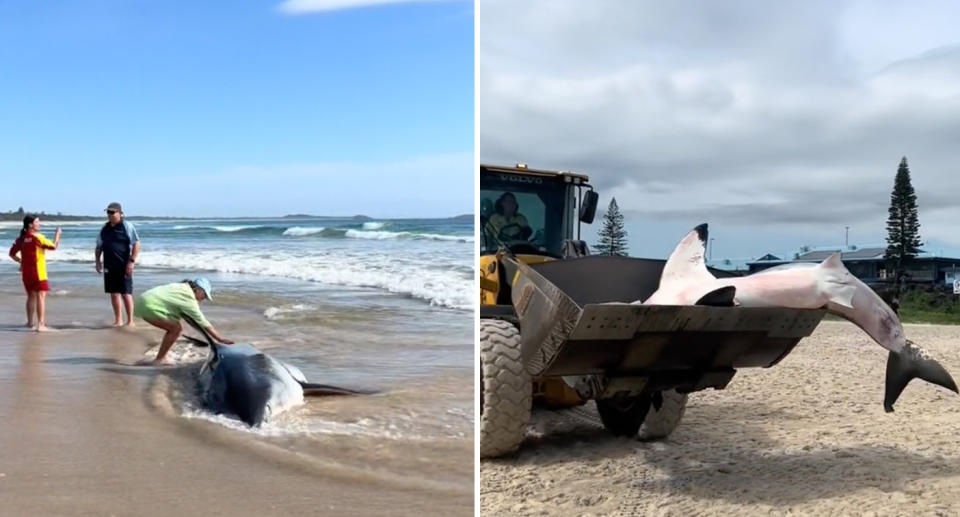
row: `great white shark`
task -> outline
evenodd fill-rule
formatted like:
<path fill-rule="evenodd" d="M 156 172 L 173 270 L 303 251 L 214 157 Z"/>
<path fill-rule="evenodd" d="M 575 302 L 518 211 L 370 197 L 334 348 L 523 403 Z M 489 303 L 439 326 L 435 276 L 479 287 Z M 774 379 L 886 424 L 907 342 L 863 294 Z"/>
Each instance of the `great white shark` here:
<path fill-rule="evenodd" d="M 863 330 L 878 344 L 889 351 L 883 407 L 888 413 L 911 379 L 918 378 L 958 393 L 957 385 L 947 371 L 925 351 L 907 339 L 898 316 L 873 290 L 849 272 L 842 263 L 839 253 L 834 253 L 821 263 L 800 263 L 772 268 L 744 277 L 716 278 L 706 268 L 704 253 L 708 230 L 706 224 L 701 224 L 683 238 L 665 264 L 658 289 L 642 304 L 679 305 L 707 305 L 757 307 L 779 307 L 803 309 L 824 309 L 852 322 Z"/>
<path fill-rule="evenodd" d="M 233 414 L 250 426 L 257 427 L 269 418 L 304 402 L 304 396 L 345 395 L 355 395 L 372 393 L 307 382 L 303 373 L 294 366 L 278 360 L 247 344 L 220 345 L 213 340 L 203 327 L 184 315 L 185 320 L 205 337 L 205 342 L 188 336 L 184 336 L 197 345 L 210 347 L 211 353 L 201 369 L 198 381 L 204 406 L 216 414 Z"/>

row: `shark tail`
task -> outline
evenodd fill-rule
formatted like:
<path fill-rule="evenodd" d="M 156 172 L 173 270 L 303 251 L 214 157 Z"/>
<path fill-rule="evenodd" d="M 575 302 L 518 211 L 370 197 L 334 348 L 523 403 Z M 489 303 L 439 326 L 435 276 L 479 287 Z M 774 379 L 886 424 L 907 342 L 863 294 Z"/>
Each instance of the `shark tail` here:
<path fill-rule="evenodd" d="M 931 358 L 921 349 L 908 342 L 900 353 L 890 352 L 888 358 L 884 402 L 884 408 L 886 412 L 893 412 L 893 406 L 909 382 L 915 377 L 943 387 L 956 393 L 960 393 L 956 384 L 950 375 L 939 362 Z"/>

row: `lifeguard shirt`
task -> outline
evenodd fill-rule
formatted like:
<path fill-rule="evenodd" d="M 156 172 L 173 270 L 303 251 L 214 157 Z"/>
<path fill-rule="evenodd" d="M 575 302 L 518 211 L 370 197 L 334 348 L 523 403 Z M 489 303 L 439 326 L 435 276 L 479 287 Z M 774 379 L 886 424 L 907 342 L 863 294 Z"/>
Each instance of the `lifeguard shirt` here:
<path fill-rule="evenodd" d="M 45 250 L 52 250 L 56 249 L 53 243 L 41 234 L 30 231 L 21 238 L 18 237 L 11 248 L 9 253 L 11 256 L 19 252 L 21 257 L 21 272 L 23 279 L 38 282 L 47 280 L 47 273 L 45 263 Z"/>

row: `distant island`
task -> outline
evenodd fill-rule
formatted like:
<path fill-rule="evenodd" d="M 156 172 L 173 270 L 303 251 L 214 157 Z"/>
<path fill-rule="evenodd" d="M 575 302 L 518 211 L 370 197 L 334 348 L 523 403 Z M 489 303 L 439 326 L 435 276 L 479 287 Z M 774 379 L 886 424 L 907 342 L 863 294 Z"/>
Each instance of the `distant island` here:
<path fill-rule="evenodd" d="M 106 214 L 98 216 L 70 215 L 61 212 L 53 213 L 48 213 L 44 211 L 34 212 L 26 212 L 21 208 L 17 211 L 0 212 L 0 221 L 22 221 L 26 214 L 38 216 L 43 220 L 64 221 L 102 221 L 106 219 Z M 164 220 L 188 220 L 193 218 L 181 217 L 159 216 L 126 216 L 126 218 L 133 220 L 139 219 Z"/>
<path fill-rule="evenodd" d="M 63 214 L 62 212 L 50 213 L 44 211 L 36 212 L 25 211 L 21 206 L 17 211 L 0 212 L 0 221 L 21 221 L 27 213 L 39 216 L 42 220 L 63 221 L 102 221 L 106 220 L 106 215 L 92 216 Z M 131 221 L 142 220 L 195 220 L 199 219 L 238 220 L 277 219 L 276 217 L 185 217 L 130 215 L 125 217 Z M 378 218 L 360 214 L 352 216 L 322 216 L 306 214 L 288 214 L 279 218 L 284 219 L 351 219 L 359 221 L 372 221 Z M 474 214 L 463 214 L 452 217 L 445 217 L 401 218 L 399 219 L 452 220 L 460 222 L 475 221 Z M 379 218 L 383 219 L 394 219 L 392 218 Z"/>

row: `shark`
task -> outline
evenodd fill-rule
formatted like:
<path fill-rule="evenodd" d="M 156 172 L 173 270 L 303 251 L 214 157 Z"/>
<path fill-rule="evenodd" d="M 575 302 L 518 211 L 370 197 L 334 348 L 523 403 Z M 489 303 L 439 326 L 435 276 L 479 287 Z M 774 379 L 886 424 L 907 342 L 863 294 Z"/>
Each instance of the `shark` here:
<path fill-rule="evenodd" d="M 888 352 L 883 406 L 886 412 L 892 412 L 894 404 L 912 379 L 918 378 L 958 393 L 957 385 L 945 368 L 928 353 L 907 338 L 897 313 L 872 289 L 849 272 L 843 264 L 839 253 L 834 253 L 819 263 L 798 263 L 775 267 L 748 276 L 716 279 L 707 269 L 703 256 L 708 234 L 708 224 L 701 224 L 688 233 L 677 246 L 665 264 L 657 291 L 645 300 L 633 303 L 668 305 L 702 305 L 756 307 L 780 307 L 802 309 L 824 309 L 855 324 Z"/>
<path fill-rule="evenodd" d="M 204 340 L 183 336 L 198 346 L 209 346 L 211 352 L 201 368 L 198 380 L 198 385 L 204 407 L 217 414 L 232 414 L 251 427 L 258 427 L 273 416 L 304 403 L 304 396 L 364 395 L 373 393 L 308 382 L 301 370 L 294 366 L 269 356 L 250 344 L 221 345 L 214 341 L 202 326 L 188 317 L 183 316 L 187 322 L 204 336 Z"/>

